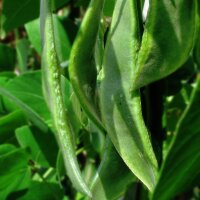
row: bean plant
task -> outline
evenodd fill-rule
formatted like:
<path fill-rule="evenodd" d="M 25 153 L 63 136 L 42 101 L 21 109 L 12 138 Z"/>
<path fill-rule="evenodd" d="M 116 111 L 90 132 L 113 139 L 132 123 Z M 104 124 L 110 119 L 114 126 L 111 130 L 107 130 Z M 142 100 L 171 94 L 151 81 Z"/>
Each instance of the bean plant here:
<path fill-rule="evenodd" d="M 0 63 L 0 200 L 133 200 L 200 200 L 200 0 L 194 0 L 38 0 L 22 1 L 4 0 L 0 4 Z"/>

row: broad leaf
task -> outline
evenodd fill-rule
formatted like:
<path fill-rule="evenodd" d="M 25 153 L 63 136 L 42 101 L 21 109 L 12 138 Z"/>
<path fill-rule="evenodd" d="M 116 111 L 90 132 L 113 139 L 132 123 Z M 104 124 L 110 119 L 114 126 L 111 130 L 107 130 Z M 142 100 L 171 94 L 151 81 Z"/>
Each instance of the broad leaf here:
<path fill-rule="evenodd" d="M 11 152 L 17 149 L 16 148 L 14 145 L 8 144 L 4 144 L 0 146 L 0 156 L 4 156 L 3 155 Z"/>
<path fill-rule="evenodd" d="M 16 132 L 16 137 L 21 147 L 28 148 L 30 154 L 33 161 L 43 167 L 55 166 L 58 149 L 55 138 L 52 132 L 48 131 L 44 132 L 40 131 L 38 128 L 34 127 L 23 126 L 23 127 L 17 129 Z"/>
<path fill-rule="evenodd" d="M 21 40 L 17 40 L 16 43 L 17 58 L 18 62 L 18 67 L 20 72 L 25 72 L 27 69 L 28 53 L 30 52 L 26 49 L 29 49 L 29 45 L 30 45 L 27 39 L 19 39 Z"/>
<path fill-rule="evenodd" d="M 3 1 L 2 18 L 2 26 L 5 31 L 9 31 L 22 25 L 38 17 L 39 15 L 39 5 L 40 1 L 38 0 L 23 0 L 17 1 L 9 0 L 5 0 Z M 54 0 L 54 9 L 58 8 L 68 2 L 70 0 Z"/>
<path fill-rule="evenodd" d="M 0 75 L 0 87 L 4 86 L 9 80 L 11 78 L 15 77 L 14 73 L 13 72 L 3 71 L 5 72 L 1 72 Z M 5 104 L 3 102 L 3 98 L 0 94 L 0 116 L 1 116 L 5 115 L 6 111 L 7 111 L 5 107 Z M 16 109 L 11 109 L 11 112 L 14 110 Z"/>
<path fill-rule="evenodd" d="M 44 99 L 42 95 L 41 82 L 41 74 L 40 70 L 35 72 L 30 72 L 15 78 L 7 83 L 4 87 L 0 85 L 0 93 L 1 95 L 6 97 L 19 107 L 26 113 L 28 118 L 30 119 L 37 125 L 43 129 L 46 129 L 47 127 L 46 123 L 49 122 L 50 118 L 50 114 L 46 105 Z"/>
<path fill-rule="evenodd" d="M 71 48 L 70 40 L 68 35 L 58 17 L 59 16 L 54 15 L 53 19 L 54 21 L 54 30 L 55 38 L 56 50 L 58 54 L 58 58 L 60 62 L 61 63 L 66 62 L 69 58 L 69 56 Z M 38 53 L 41 55 L 42 48 L 41 47 L 40 27 L 40 23 L 39 19 L 35 19 L 35 20 L 30 22 L 25 25 L 26 30 L 28 34 L 29 39 L 31 43 Z"/>
<path fill-rule="evenodd" d="M 103 11 L 105 16 L 110 16 L 111 17 L 113 13 L 114 7 L 116 0 L 105 0 L 104 8 Z"/>
<path fill-rule="evenodd" d="M 1 145 L 0 148 L 0 198 L 1 200 L 5 200 L 8 195 L 12 192 L 17 190 L 24 189 L 29 185 L 30 177 L 30 171 L 28 167 L 28 159 L 29 159 L 28 155 L 24 149 L 19 149 L 15 148 L 12 146 L 5 145 Z"/>
<path fill-rule="evenodd" d="M 29 188 L 27 192 L 24 196 L 19 199 L 22 200 L 51 200 L 60 200 L 64 198 L 64 194 L 63 190 L 61 190 L 58 184 L 55 184 L 46 182 L 42 182 L 32 181 Z"/>
<path fill-rule="evenodd" d="M 0 117 L 0 143 L 1 143 L 9 142 L 7 141 L 14 137 L 14 133 L 15 129 L 27 123 L 27 121 L 25 117 L 23 112 L 21 110 L 17 110 L 13 112 L 3 116 L 4 117 Z"/>

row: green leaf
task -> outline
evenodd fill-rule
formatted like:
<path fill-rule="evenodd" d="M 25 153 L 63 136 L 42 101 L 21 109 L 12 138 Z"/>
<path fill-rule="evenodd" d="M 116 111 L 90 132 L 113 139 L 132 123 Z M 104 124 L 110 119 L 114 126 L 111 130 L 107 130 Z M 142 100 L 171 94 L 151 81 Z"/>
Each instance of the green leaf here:
<path fill-rule="evenodd" d="M 8 0 L 4 0 L 3 4 L 2 15 L 3 20 L 2 22 L 2 26 L 5 31 L 9 31 L 13 29 L 23 25 L 28 22 L 36 18 L 38 18 L 39 14 L 39 5 L 40 1 L 38 0 L 22 0 L 18 1 Z M 70 0 L 54 0 L 53 4 L 54 10 L 67 3 Z"/>
<path fill-rule="evenodd" d="M 91 187 L 92 189 L 93 199 L 96 200 L 113 200 L 118 199 L 123 195 L 127 188 L 129 184 L 136 180 L 134 176 L 125 164 L 121 158 L 116 151 L 115 148 L 109 138 L 107 138 L 106 145 L 105 144 L 104 154 L 93 183 Z"/>
<path fill-rule="evenodd" d="M 4 86 L 9 80 L 11 78 L 15 77 L 14 73 L 13 72 L 9 72 L 5 71 L 3 72 L 1 72 L 0 75 L 0 86 Z M 7 111 L 5 107 L 5 104 L 3 102 L 3 98 L 0 94 L 0 116 L 3 115 L 1 116 L 5 115 L 6 111 Z M 15 110 L 14 108 L 12 111 Z"/>
<path fill-rule="evenodd" d="M 0 72 L 0 81 L 2 77 L 4 80 L 4 77 L 7 82 L 10 78 L 13 78 L 17 75 L 15 73 L 11 71 L 5 71 L 7 70 Z M 1 85 L 2 85 L 2 84 L 1 83 Z"/>
<path fill-rule="evenodd" d="M 3 144 L 1 145 L 0 146 L 0 156 L 4 156 L 3 155 L 11 152 L 17 148 L 13 145 L 9 144 Z"/>
<path fill-rule="evenodd" d="M 50 183 L 46 182 L 42 182 L 32 181 L 29 188 L 27 193 L 22 197 L 21 196 L 20 200 L 55 200 L 60 200 L 64 198 L 64 194 L 63 190 L 61 190 L 58 184 Z"/>
<path fill-rule="evenodd" d="M 28 159 L 29 159 L 28 155 L 24 149 L 20 149 L 14 148 L 12 147 L 14 146 L 2 145 L 0 147 L 0 198 L 1 200 L 5 200 L 8 195 L 12 192 L 18 190 L 24 189 L 29 185 L 30 177 L 30 171 L 28 168 Z M 7 148 L 7 154 L 5 151 Z"/>
<path fill-rule="evenodd" d="M 198 176 L 200 178 L 200 147 L 199 143 L 200 139 L 200 128 L 199 124 L 200 120 L 200 112 L 199 105 L 200 99 L 200 77 L 198 77 L 189 103 L 177 125 L 176 129 L 176 133 L 171 144 L 165 160 L 161 168 L 160 174 L 157 185 L 154 191 L 152 199 L 155 200 L 168 200 L 172 199 L 175 195 L 191 188 L 195 182 Z"/>
<path fill-rule="evenodd" d="M 80 6 L 78 7 L 84 6 L 82 7 L 87 8 L 90 2 L 90 0 L 77 0 L 77 3 L 76 1 L 75 6 Z"/>
<path fill-rule="evenodd" d="M 65 167 L 64 162 L 61 151 L 59 151 L 57 156 L 56 165 L 56 173 L 59 181 L 61 182 L 61 181 L 66 174 L 66 170 Z"/>
<path fill-rule="evenodd" d="M 28 118 L 30 119 L 37 125 L 41 128 L 46 130 L 47 126 L 47 122 L 51 119 L 49 111 L 46 105 L 42 94 L 41 83 L 41 74 L 40 70 L 35 72 L 25 73 L 22 75 L 13 79 L 10 81 L 4 86 L 0 86 L 0 94 L 6 97 L 19 107 L 26 113 Z"/>
<path fill-rule="evenodd" d="M 53 15 L 54 25 L 54 29 L 55 39 L 56 49 L 60 63 L 65 62 L 69 59 L 69 56 L 71 48 L 71 43 L 69 37 L 57 15 Z M 42 48 L 41 47 L 41 42 L 40 27 L 40 23 L 39 19 L 35 19 L 35 20 L 30 22 L 25 25 L 26 30 L 28 34 L 29 39 L 31 43 L 38 53 L 41 55 Z"/>
<path fill-rule="evenodd" d="M 17 40 L 16 43 L 16 47 L 18 62 L 18 67 L 20 71 L 21 72 L 25 72 L 27 69 L 28 53 L 29 45 L 30 45 L 27 39 L 23 38 L 24 39 Z"/>
<path fill-rule="evenodd" d="M 70 115 L 70 119 L 69 119 L 75 132 L 78 133 L 81 128 L 86 126 L 87 122 L 85 119 L 86 118 L 81 107 L 79 102 L 74 92 L 73 91 L 69 99 L 69 103 L 67 107 L 68 113 L 73 113 L 73 115 Z"/>
<path fill-rule="evenodd" d="M 195 22 L 196 0 L 189 1 L 181 0 L 172 1 L 166 0 L 161 1 L 159 0 L 151 0 L 142 40 L 142 44 L 138 55 L 137 66 L 133 75 L 132 88 L 133 90 L 138 89 L 150 83 L 160 79 L 172 73 L 182 66 L 184 62 L 188 59 L 190 53 L 193 47 L 193 42 L 195 38 Z"/>
<path fill-rule="evenodd" d="M 198 1 L 197 0 L 198 8 L 198 9 L 196 13 L 196 37 L 195 45 L 193 54 L 195 61 L 197 64 L 200 70 L 200 2 Z"/>
<path fill-rule="evenodd" d="M 2 117 L 0 117 L 0 143 L 4 143 L 10 139 L 14 137 L 14 133 L 15 129 L 27 123 L 27 121 L 25 117 L 23 112 L 21 110 L 17 110 L 13 112 L 6 115 Z"/>
<path fill-rule="evenodd" d="M 183 84 L 181 89 L 180 92 L 173 96 L 166 98 L 165 109 L 166 107 L 166 119 L 167 131 L 170 131 L 172 134 L 175 130 L 176 125 L 182 114 L 185 109 L 185 108 L 189 102 L 189 98 L 191 94 L 192 88 L 192 86 L 188 84 Z"/>
<path fill-rule="evenodd" d="M 105 16 L 110 16 L 111 17 L 113 13 L 114 7 L 116 0 L 105 0 L 105 2 L 103 12 Z"/>
<path fill-rule="evenodd" d="M 96 41 L 94 52 L 95 65 L 96 65 L 97 74 L 98 75 L 101 69 L 102 67 L 103 60 L 104 48 L 104 37 L 106 30 L 105 24 L 104 23 L 100 23 L 99 29 Z M 97 81 L 97 85 L 98 84 L 98 80 Z M 97 77 L 97 78 L 98 79 L 98 76 Z"/>
<path fill-rule="evenodd" d="M 90 142 L 93 148 L 97 153 L 101 154 L 103 149 L 104 149 L 105 139 L 105 138 L 104 134 L 101 133 L 96 125 L 91 121 L 89 121 L 87 128 L 88 132 L 89 130 L 90 136 Z"/>
<path fill-rule="evenodd" d="M 16 132 L 16 137 L 21 147 L 28 148 L 29 152 L 31 156 L 32 160 L 43 167 L 55 166 L 56 164 L 56 159 L 58 151 L 58 146 L 57 146 L 55 138 L 52 132 L 48 131 L 44 132 L 40 131 L 38 128 L 34 127 L 23 126 L 23 127 L 17 129 Z"/>
<path fill-rule="evenodd" d="M 40 30 L 39 19 L 36 19 L 32 21 L 25 24 L 25 28 L 28 35 L 29 40 L 31 43 L 31 44 L 37 52 L 38 53 L 41 55 L 41 43 Z"/>
<path fill-rule="evenodd" d="M 53 15 L 54 25 L 55 42 L 58 58 L 61 63 L 66 61 L 69 60 L 69 57 L 71 49 L 71 45 L 69 37 L 67 34 L 67 33 L 64 28 L 64 27 L 61 22 L 57 16 Z"/>
<path fill-rule="evenodd" d="M 110 31 L 107 42 L 104 56 L 102 81 L 100 87 L 100 105 L 102 113 L 103 122 L 104 122 L 109 136 L 118 152 L 126 164 L 135 175 L 146 185 L 149 190 L 152 190 L 155 184 L 157 173 L 157 162 L 152 147 L 148 133 L 143 120 L 141 107 L 140 96 L 139 92 L 137 91 L 131 95 L 130 88 L 137 55 L 137 51 L 140 44 L 141 28 L 142 21 L 141 20 L 140 1 L 124 0 L 117 0 L 115 8 Z"/>
<path fill-rule="evenodd" d="M 0 43 L 0 72 L 2 71 L 6 71 L 13 70 L 15 66 L 16 54 L 16 53 L 15 49 L 5 44 Z"/>
<path fill-rule="evenodd" d="M 97 38 L 102 11 L 104 0 L 92 0 L 83 20 L 81 27 L 72 48 L 70 59 L 69 74 L 71 83 L 83 109 L 84 109 L 89 118 L 104 132 L 104 127 L 101 121 L 99 111 L 97 107 L 96 81 L 97 73 L 95 64 L 94 51 Z"/>

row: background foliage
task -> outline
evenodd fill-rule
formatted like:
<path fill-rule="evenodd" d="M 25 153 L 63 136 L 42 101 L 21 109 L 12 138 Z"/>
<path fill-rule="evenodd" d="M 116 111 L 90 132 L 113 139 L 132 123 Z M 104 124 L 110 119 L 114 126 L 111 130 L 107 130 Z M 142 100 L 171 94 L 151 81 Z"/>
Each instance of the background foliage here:
<path fill-rule="evenodd" d="M 141 89 L 143 112 L 146 125 L 150 131 L 154 150 L 160 166 L 158 182 L 153 194 L 149 194 L 147 189 L 130 171 L 111 144 L 109 139 L 89 119 L 81 107 L 69 81 L 68 70 L 70 52 L 75 38 L 90 0 L 55 0 L 53 5 L 56 46 L 60 63 L 63 71 L 62 84 L 63 93 L 65 97 L 65 105 L 70 114 L 70 121 L 74 129 L 77 147 L 76 152 L 86 182 L 91 185 L 99 166 L 101 166 L 100 178 L 93 191 L 97 200 L 104 199 L 112 200 L 121 198 L 125 200 L 166 199 L 176 199 L 195 200 L 200 199 L 200 191 L 199 187 L 200 181 L 200 108 L 200 87 L 199 72 L 198 59 L 192 54 L 181 68 L 167 77 Z M 23 0 L 19 1 L 3 0 L 0 4 L 0 114 L 0 199 L 39 200 L 83 200 L 88 198 L 75 190 L 66 175 L 61 155 L 54 134 L 55 130 L 52 121 L 51 115 L 42 93 L 41 72 L 41 42 L 39 24 L 39 0 Z M 106 0 L 103 11 L 105 22 L 103 40 L 106 41 L 114 6 L 115 0 Z"/>

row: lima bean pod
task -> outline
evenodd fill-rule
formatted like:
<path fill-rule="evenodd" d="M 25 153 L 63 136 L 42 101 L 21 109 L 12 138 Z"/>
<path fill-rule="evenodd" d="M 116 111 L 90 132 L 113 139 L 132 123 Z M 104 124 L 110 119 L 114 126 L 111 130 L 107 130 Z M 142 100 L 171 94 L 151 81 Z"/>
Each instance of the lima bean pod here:
<path fill-rule="evenodd" d="M 91 193 L 82 176 L 77 160 L 73 143 L 73 137 L 71 133 L 72 131 L 70 127 L 68 116 L 66 114 L 64 105 L 64 101 L 61 88 L 61 78 L 60 67 L 56 51 L 55 45 L 55 41 L 53 27 L 53 22 L 51 10 L 51 6 L 52 0 L 41 0 L 41 10 L 40 14 L 41 20 L 41 29 L 43 41 L 42 67 L 43 69 L 43 81 L 45 82 L 46 96 L 49 95 L 50 104 L 56 130 L 56 134 L 59 145 L 64 159 L 64 163 L 70 179 L 77 190 L 91 197 Z"/>
<path fill-rule="evenodd" d="M 140 1 L 124 0 L 117 0 L 115 7 L 111 27 L 105 50 L 102 70 L 102 78 L 100 86 L 100 104 L 102 119 L 105 125 L 107 131 L 116 149 L 126 164 L 130 169 L 147 187 L 151 192 L 155 186 L 157 174 L 157 162 L 152 147 L 148 133 L 143 120 L 139 90 L 131 94 L 130 91 L 130 86 L 132 82 L 132 78 L 137 58 L 137 53 L 140 46 L 142 31 L 142 18 L 140 6 Z"/>
<path fill-rule="evenodd" d="M 105 0 L 92 0 L 82 22 L 79 32 L 73 45 L 70 57 L 70 61 L 69 72 L 70 80 L 74 90 L 83 108 L 92 121 L 104 132 L 104 127 L 102 123 L 100 118 L 100 114 L 98 110 L 95 102 L 96 86 L 97 70 L 96 69 L 94 55 L 94 51 L 98 33 L 104 1 Z"/>
<path fill-rule="evenodd" d="M 135 90 L 144 86 L 150 83 L 160 79 L 172 73 L 180 67 L 187 60 L 192 49 L 194 43 L 195 33 L 195 20 L 196 4 L 196 0 L 176 0 L 172 1 L 166 0 L 151 0 L 148 14 L 146 22 L 142 39 L 142 44 L 140 49 L 136 66 L 135 71 L 133 75 L 132 86 L 131 91 Z"/>
<path fill-rule="evenodd" d="M 107 137 L 104 152 L 103 157 L 95 177 L 92 184 L 91 189 L 93 197 L 93 200 L 115 200 L 120 198 L 126 190 L 129 184 L 130 184 L 136 180 L 135 176 L 132 173 L 128 168 L 119 155 L 116 150 L 109 138 L 110 137 Z"/>

